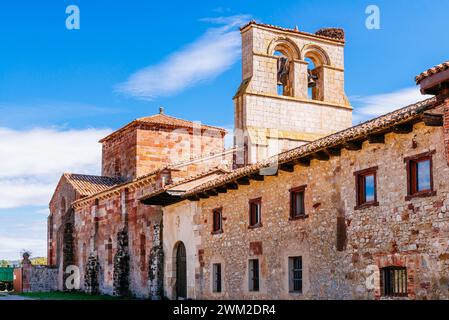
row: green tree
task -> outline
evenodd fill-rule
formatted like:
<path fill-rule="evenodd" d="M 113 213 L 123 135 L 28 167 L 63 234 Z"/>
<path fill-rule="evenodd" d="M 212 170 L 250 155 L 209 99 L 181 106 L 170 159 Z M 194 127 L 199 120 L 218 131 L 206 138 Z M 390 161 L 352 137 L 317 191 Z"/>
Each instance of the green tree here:
<path fill-rule="evenodd" d="M 0 260 L 0 267 L 9 267 L 9 262 L 6 260 Z"/>
<path fill-rule="evenodd" d="M 47 265 L 47 258 L 45 257 L 37 257 L 30 259 L 30 260 L 33 266 L 34 265 Z"/>

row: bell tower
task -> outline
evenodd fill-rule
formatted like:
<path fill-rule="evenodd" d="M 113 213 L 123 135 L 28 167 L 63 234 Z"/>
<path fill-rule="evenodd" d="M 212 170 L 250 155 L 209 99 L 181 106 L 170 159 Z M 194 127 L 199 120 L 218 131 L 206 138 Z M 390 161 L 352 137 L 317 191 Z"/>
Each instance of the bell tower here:
<path fill-rule="evenodd" d="M 322 29 L 313 34 L 293 29 L 282 28 L 251 21 L 240 29 L 242 38 L 242 81 L 234 98 L 235 116 L 235 144 L 244 150 L 243 157 L 237 157 L 237 165 L 251 164 L 281 152 L 286 151 L 346 128 L 352 126 L 352 110 L 344 90 L 344 30 L 332 28 Z"/>

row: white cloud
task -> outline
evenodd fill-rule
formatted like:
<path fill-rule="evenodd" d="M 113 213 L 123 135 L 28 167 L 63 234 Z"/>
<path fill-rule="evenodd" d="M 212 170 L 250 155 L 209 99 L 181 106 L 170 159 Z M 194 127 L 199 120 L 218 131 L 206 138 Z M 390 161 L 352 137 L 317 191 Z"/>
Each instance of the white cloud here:
<path fill-rule="evenodd" d="M 12 208 L 30 205 L 47 205 L 58 180 L 62 172 L 71 172 L 95 174 L 100 174 L 101 156 L 101 146 L 97 141 L 110 133 L 109 129 L 62 130 L 52 129 L 36 129 L 21 131 L 4 128 L 0 128 L 0 157 L 1 161 L 0 168 L 0 208 Z"/>
<path fill-rule="evenodd" d="M 250 15 L 237 15 L 228 17 L 205 18 L 200 21 L 223 25 L 219 27 L 210 28 L 198 39 L 184 48 L 172 54 L 159 63 L 140 70 L 130 76 L 126 82 L 122 83 L 117 86 L 117 91 L 140 99 L 151 100 L 159 96 L 169 96 L 177 93 L 200 82 L 212 79 L 225 71 L 235 63 L 239 58 L 241 50 L 241 44 L 240 35 L 236 27 L 250 19 Z"/>
<path fill-rule="evenodd" d="M 11 260 L 15 259 L 20 260 L 20 252 L 23 250 L 31 250 L 33 257 L 42 256 L 46 256 L 46 237 L 35 238 L 31 238 L 27 236 L 4 236 L 0 235 L 0 244 L 1 242 L 0 251 L 0 255 L 1 259 L 6 259 Z"/>
<path fill-rule="evenodd" d="M 354 108 L 353 123 L 356 124 L 387 113 L 425 99 L 429 97 L 422 95 L 417 87 L 412 87 L 398 90 L 393 92 L 363 97 L 352 97 L 351 100 Z"/>

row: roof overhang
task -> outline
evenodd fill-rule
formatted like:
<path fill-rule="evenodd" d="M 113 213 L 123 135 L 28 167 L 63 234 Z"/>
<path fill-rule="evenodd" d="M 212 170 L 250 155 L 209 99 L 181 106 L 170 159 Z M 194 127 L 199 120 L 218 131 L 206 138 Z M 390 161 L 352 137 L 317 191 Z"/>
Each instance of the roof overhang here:
<path fill-rule="evenodd" d="M 183 200 L 180 193 L 169 191 L 164 191 L 160 193 L 147 198 L 144 198 L 140 200 L 143 204 L 150 205 L 152 205 L 165 206 L 174 204 Z"/>
<path fill-rule="evenodd" d="M 441 93 L 443 91 L 447 91 L 449 88 L 449 69 L 446 69 L 446 70 L 436 73 L 425 78 L 420 82 L 420 87 L 421 93 L 426 94 L 437 95 Z"/>

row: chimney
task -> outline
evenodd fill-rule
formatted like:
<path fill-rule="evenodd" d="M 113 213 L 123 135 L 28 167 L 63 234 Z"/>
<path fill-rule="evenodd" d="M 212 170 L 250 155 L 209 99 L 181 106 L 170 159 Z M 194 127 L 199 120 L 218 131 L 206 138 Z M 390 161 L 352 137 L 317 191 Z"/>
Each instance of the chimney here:
<path fill-rule="evenodd" d="M 443 114 L 443 124 L 444 136 L 445 152 L 448 165 L 449 165 L 449 61 L 445 62 L 427 70 L 419 75 L 415 78 L 416 82 L 419 86 L 422 94 L 426 94 L 435 95 L 437 100 L 436 106 L 442 106 Z"/>

